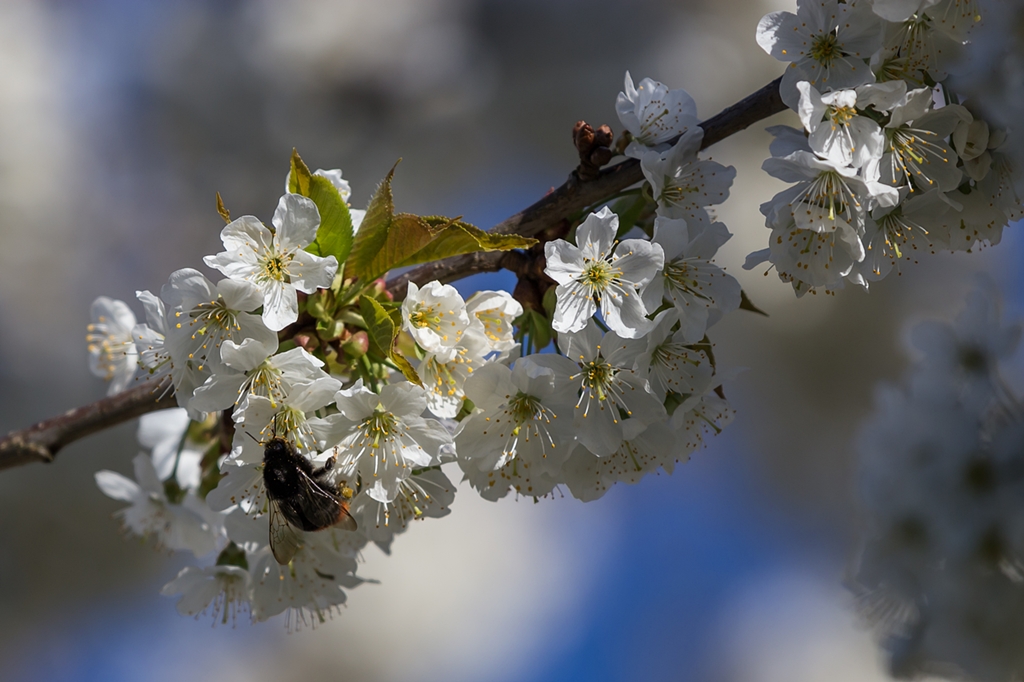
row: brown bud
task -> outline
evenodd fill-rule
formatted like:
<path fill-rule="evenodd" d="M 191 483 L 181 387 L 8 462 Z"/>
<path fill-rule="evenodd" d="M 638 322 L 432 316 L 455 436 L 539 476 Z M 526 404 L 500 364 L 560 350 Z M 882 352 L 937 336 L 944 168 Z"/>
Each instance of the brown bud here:
<path fill-rule="evenodd" d="M 594 146 L 606 147 L 610 146 L 613 140 L 613 130 L 606 124 L 599 127 L 594 133 Z"/>
<path fill-rule="evenodd" d="M 584 121 L 578 121 L 574 127 L 573 134 L 574 143 L 581 156 L 588 154 L 594 144 L 594 132 L 592 127 Z"/>

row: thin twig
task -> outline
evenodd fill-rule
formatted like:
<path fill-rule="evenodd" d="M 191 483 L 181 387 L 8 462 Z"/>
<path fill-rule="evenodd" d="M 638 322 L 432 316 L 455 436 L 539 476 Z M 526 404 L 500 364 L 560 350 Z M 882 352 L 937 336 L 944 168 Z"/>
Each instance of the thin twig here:
<path fill-rule="evenodd" d="M 73 441 L 152 411 L 174 406 L 173 390 L 165 388 L 154 389 L 152 383 L 143 383 L 137 387 L 11 433 L 0 440 L 0 470 L 32 462 L 52 462 L 60 449 Z M 583 181 L 574 172 L 566 182 L 529 207 L 493 227 L 495 233 L 534 236 L 583 210 L 642 180 L 643 175 L 638 161 L 631 159 L 602 170 L 595 179 Z M 776 80 L 701 124 L 704 131 L 702 150 L 786 108 L 778 95 L 780 79 Z M 480 272 L 495 271 L 514 263 L 517 256 L 513 253 L 490 252 L 470 254 L 423 265 L 388 280 L 387 289 L 398 298 L 404 296 L 410 280 L 420 284 L 437 279 L 445 283 Z"/>

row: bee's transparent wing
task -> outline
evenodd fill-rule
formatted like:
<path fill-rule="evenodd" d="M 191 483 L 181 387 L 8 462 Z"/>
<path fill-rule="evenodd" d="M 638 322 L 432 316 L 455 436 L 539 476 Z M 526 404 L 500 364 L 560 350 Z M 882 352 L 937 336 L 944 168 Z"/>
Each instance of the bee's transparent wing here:
<path fill-rule="evenodd" d="M 299 471 L 299 478 L 305 489 L 305 494 L 299 497 L 297 501 L 304 516 L 318 529 L 323 529 L 333 526 L 346 530 L 355 531 L 356 527 L 355 521 L 348 512 L 348 503 L 325 489 L 314 479 Z"/>
<path fill-rule="evenodd" d="M 357 524 L 354 518 L 349 512 L 349 507 L 348 502 L 344 501 L 341 504 L 342 512 L 334 525 L 338 528 L 349 531 L 357 531 Z"/>
<path fill-rule="evenodd" d="M 273 499 L 269 499 L 269 542 L 273 555 L 279 564 L 286 565 L 291 561 L 303 545 L 302 540 L 295 528 L 290 525 L 281 511 L 278 502 Z"/>

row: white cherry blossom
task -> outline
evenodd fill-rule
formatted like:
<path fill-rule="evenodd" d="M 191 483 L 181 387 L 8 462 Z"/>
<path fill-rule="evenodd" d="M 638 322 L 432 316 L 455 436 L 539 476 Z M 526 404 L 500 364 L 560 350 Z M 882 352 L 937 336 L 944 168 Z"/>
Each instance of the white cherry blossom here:
<path fill-rule="evenodd" d="M 263 299 L 263 321 L 269 329 L 277 331 L 296 321 L 298 316 L 297 291 L 311 293 L 331 285 L 339 265 L 334 256 L 320 257 L 311 254 L 303 249 L 315 240 L 320 218 L 316 206 L 310 199 L 296 194 L 285 194 L 280 200 L 273 218 L 273 233 L 253 216 L 244 216 L 228 224 L 220 235 L 226 250 L 216 255 L 203 258 L 207 265 L 220 271 L 228 278 L 253 284 L 260 292 Z"/>
<path fill-rule="evenodd" d="M 625 76 L 624 91 L 619 93 L 616 103 L 616 111 L 622 126 L 632 134 L 632 140 L 625 150 L 625 155 L 639 159 L 649 150 L 663 151 L 671 139 L 699 126 L 695 101 L 684 89 L 671 90 L 661 83 L 645 77 L 636 88 L 628 71 Z"/>
<path fill-rule="evenodd" d="M 147 373 L 149 380 L 160 381 L 170 375 L 172 383 L 178 383 L 174 380 L 180 377 L 181 372 L 175 372 L 170 350 L 166 341 L 167 320 L 163 300 L 148 291 L 136 291 L 136 297 L 143 305 L 147 322 L 134 326 L 132 334 L 138 356 L 138 366 Z"/>
<path fill-rule="evenodd" d="M 577 365 L 569 376 L 557 380 L 571 382 L 579 392 L 573 415 L 573 425 L 577 440 L 598 457 L 609 455 L 616 451 L 623 440 L 629 440 L 648 425 L 664 418 L 666 413 L 662 404 L 650 391 L 647 380 L 634 370 L 638 355 L 646 348 L 646 340 L 626 340 L 612 331 L 603 334 L 592 320 L 584 329 L 576 333 L 561 333 L 558 338 L 559 349 Z"/>
<path fill-rule="evenodd" d="M 809 145 L 815 153 L 841 166 L 852 165 L 858 169 L 872 160 L 879 160 L 883 152 L 884 138 L 879 124 L 868 117 L 859 115 L 857 110 L 858 92 L 852 89 L 835 91 L 822 95 L 805 80 L 796 84 L 801 96 L 797 111 L 805 128 L 809 134 Z"/>
<path fill-rule="evenodd" d="M 140 418 L 137 436 L 140 445 L 150 451 L 155 470 L 160 480 L 166 480 L 174 473 L 178 484 L 185 489 L 194 489 L 200 484 L 200 462 L 209 443 L 195 443 L 189 437 L 188 430 L 192 422 L 184 408 L 173 408 L 144 415 Z"/>
<path fill-rule="evenodd" d="M 490 351 L 487 338 L 481 328 L 470 327 L 462 337 L 460 342 L 452 347 L 443 347 L 426 355 L 418 366 L 418 373 L 427 392 L 427 408 L 435 417 L 453 419 L 458 415 L 462 407 L 465 396 L 463 388 L 466 381 L 474 371 L 485 365 L 485 357 Z"/>
<path fill-rule="evenodd" d="M 792 109 L 797 109 L 799 102 L 798 82 L 805 80 L 820 91 L 850 88 L 874 81 L 874 76 L 866 62 L 882 44 L 882 21 L 862 3 L 839 4 L 836 0 L 799 0 L 797 14 L 781 11 L 765 15 L 758 24 L 756 36 L 757 42 L 766 52 L 782 62 L 792 62 L 784 73 L 780 91 L 783 102 Z"/>
<path fill-rule="evenodd" d="M 466 301 L 466 309 L 473 326 L 480 325 L 491 349 L 499 351 L 510 351 L 515 345 L 513 322 L 523 314 L 523 306 L 506 291 L 479 291 Z"/>
<path fill-rule="evenodd" d="M 441 447 L 452 443 L 451 435 L 439 421 L 421 416 L 427 407 L 427 396 L 425 390 L 408 382 L 385 385 L 378 395 L 364 387 L 361 381 L 349 389 L 339 391 L 335 396 L 339 414 L 330 415 L 316 422 L 314 427 L 325 450 L 336 448 L 338 467 L 355 466 L 371 498 L 384 503 L 393 502 L 399 493 L 401 482 L 413 473 L 413 469 L 439 464 Z"/>
<path fill-rule="evenodd" d="M 519 495 L 538 497 L 548 494 L 557 483 L 560 469 L 573 446 L 573 426 L 570 418 L 577 396 L 578 386 L 567 379 L 576 371 L 576 364 L 567 358 L 552 354 L 526 356 L 517 360 L 511 369 L 499 363 L 491 363 L 480 370 L 466 383 L 467 396 L 475 403 L 476 411 L 463 420 L 455 436 L 457 459 L 470 484 L 486 499 L 498 500 L 513 490 Z"/>
<path fill-rule="evenodd" d="M 603 496 L 611 486 L 618 482 L 634 484 L 660 468 L 671 474 L 677 462 L 685 462 L 693 448 L 686 445 L 681 446 L 667 422 L 656 422 L 629 440 L 620 442 L 613 453 L 599 457 L 585 448 L 576 448 L 565 465 L 562 474 L 566 485 L 574 497 L 585 502 L 596 500 Z"/>
<path fill-rule="evenodd" d="M 214 624 L 235 624 L 239 613 L 246 613 L 249 609 L 249 602 L 251 583 L 249 572 L 242 567 L 230 565 L 215 565 L 202 568 L 191 566 L 183 568 L 178 575 L 161 589 L 161 594 L 165 596 L 181 595 L 176 607 L 181 615 L 197 616 L 204 613 L 211 616 Z"/>
<path fill-rule="evenodd" d="M 423 350 L 431 353 L 444 348 L 451 348 L 460 342 L 471 321 L 466 309 L 466 303 L 453 286 L 432 281 L 420 288 L 413 282 L 409 282 L 407 295 L 402 304 L 403 327 Z"/>
<path fill-rule="evenodd" d="M 703 130 L 696 128 L 686 132 L 673 147 L 661 153 L 647 152 L 641 159 L 641 167 L 645 177 L 651 185 L 653 195 L 658 205 L 657 212 L 659 216 L 682 219 L 691 225 L 711 222 L 706 207 L 722 203 L 728 198 L 730 188 L 736 172 L 734 167 L 726 167 L 714 161 L 698 159 L 698 155 L 703 137 Z"/>
<path fill-rule="evenodd" d="M 370 496 L 365 489 L 352 499 L 349 511 L 358 524 L 358 533 L 363 535 L 386 553 L 390 555 L 391 545 L 396 536 L 408 530 L 412 523 L 429 518 L 440 518 L 449 514 L 454 500 L 456 487 L 438 466 L 415 471 L 400 482 L 396 498 L 388 503 L 383 503 Z"/>
<path fill-rule="evenodd" d="M 891 110 L 890 119 L 883 129 L 886 139 L 885 153 L 881 160 L 880 169 L 883 181 L 894 186 L 909 186 L 912 191 L 927 191 L 933 188 L 946 192 L 956 189 L 962 180 L 962 172 L 957 166 L 958 156 L 947 140 L 961 121 L 970 121 L 970 114 L 960 105 L 949 105 L 936 110 L 932 110 L 932 89 L 926 87 L 908 92 Z"/>
<path fill-rule="evenodd" d="M 636 366 L 638 373 L 648 379 L 651 391 L 659 400 L 664 401 L 670 392 L 684 396 L 701 395 L 710 390 L 714 369 L 706 352 L 692 347 L 694 342 L 688 341 L 683 328 L 673 331 L 680 319 L 678 311 L 671 309 L 661 312 L 655 320 L 655 326 L 647 338 L 646 349 L 637 357 Z"/>
<path fill-rule="evenodd" d="M 559 284 L 556 290 L 557 301 L 552 326 L 557 332 L 576 332 L 585 328 L 599 307 L 606 324 L 624 338 L 641 337 L 651 327 L 642 298 L 643 289 L 664 265 L 664 255 L 661 246 L 641 239 L 631 239 L 616 243 L 615 238 L 618 227 L 618 217 L 606 206 L 598 212 L 590 214 L 576 230 L 576 246 L 562 239 L 545 243 L 546 267 L 544 272 Z"/>
<path fill-rule="evenodd" d="M 227 279 L 214 283 L 197 270 L 185 268 L 173 272 L 161 291 L 161 298 L 166 308 L 166 344 L 173 366 L 172 375 L 175 385 L 178 404 L 189 409 L 192 417 L 198 419 L 203 410 L 192 405 L 193 392 L 216 374 L 230 373 L 231 369 L 223 362 L 222 353 L 225 345 L 267 348 L 267 356 L 277 348 L 277 334 L 266 327 L 261 318 L 249 312 L 261 306 L 262 295 L 257 288 L 246 282 Z"/>
<path fill-rule="evenodd" d="M 343 540 L 339 542 L 340 550 L 335 548 L 336 536 L 353 534 L 342 531 L 325 530 L 320 532 L 303 534 L 303 545 L 288 565 L 280 566 L 268 546 L 249 557 L 249 570 L 252 582 L 251 610 L 254 621 L 264 621 L 283 612 L 288 611 L 287 622 L 288 630 L 297 630 L 303 627 L 315 627 L 334 615 L 347 599 L 344 587 L 353 587 L 362 581 L 355 577 L 356 565 L 354 554 L 348 552 Z M 256 523 L 266 526 L 261 517 Z"/>
<path fill-rule="evenodd" d="M 655 220 L 653 242 L 660 245 L 665 253 L 665 264 L 661 275 L 654 278 L 643 294 L 644 302 L 648 310 L 658 310 L 663 300 L 668 300 L 679 314 L 682 333 L 687 343 L 696 343 L 702 339 L 707 328 L 713 325 L 725 314 L 738 308 L 741 298 L 741 288 L 738 282 L 711 261 L 717 251 L 731 236 L 724 224 L 697 225 L 691 228 L 685 221 L 659 217 Z"/>

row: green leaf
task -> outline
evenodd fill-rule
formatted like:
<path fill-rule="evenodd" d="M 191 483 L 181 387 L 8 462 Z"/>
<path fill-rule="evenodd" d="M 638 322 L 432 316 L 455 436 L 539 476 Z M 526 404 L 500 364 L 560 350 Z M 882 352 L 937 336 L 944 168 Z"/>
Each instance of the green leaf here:
<path fill-rule="evenodd" d="M 350 212 L 347 205 L 334 185 L 326 178 L 312 174 L 297 152 L 293 149 L 288 184 L 289 191 L 310 198 L 317 207 L 320 215 L 320 223 L 315 240 L 305 250 L 311 253 L 323 257 L 333 255 L 340 264 L 345 263 L 353 244 L 353 226 Z"/>
<path fill-rule="evenodd" d="M 393 219 L 394 209 L 391 188 L 391 183 L 395 170 L 394 166 L 379 186 L 368 204 L 364 218 L 354 240 L 345 269 L 345 278 L 371 279 L 365 276 L 369 271 L 372 260 L 384 245 Z"/>
<path fill-rule="evenodd" d="M 741 300 L 739 308 L 745 310 L 759 314 L 768 317 L 768 314 L 764 311 L 755 306 L 747 295 L 745 291 L 741 290 Z"/>
<path fill-rule="evenodd" d="M 311 174 L 308 168 L 299 155 L 296 149 L 293 148 L 291 160 L 291 166 L 288 179 L 288 192 L 307 196 L 309 189 L 309 182 Z"/>
<path fill-rule="evenodd" d="M 394 322 L 386 310 L 374 299 L 365 296 L 360 299 L 360 305 L 369 338 L 379 355 L 383 357 L 389 357 L 393 349 L 394 340 L 397 335 L 397 330 Z"/>
<path fill-rule="evenodd" d="M 393 167 L 371 200 L 366 216 L 354 241 L 345 272 L 346 277 L 358 278 L 367 281 L 377 278 L 394 268 L 411 266 L 453 256 L 482 251 L 506 250 L 528 248 L 538 242 L 534 239 L 515 235 L 505 235 L 489 233 L 461 220 L 437 216 L 421 217 L 410 214 L 395 214 L 391 186 L 395 170 Z"/>
<path fill-rule="evenodd" d="M 514 323 L 519 327 L 523 337 L 524 349 L 527 353 L 538 353 L 549 345 L 552 339 L 552 332 L 550 321 L 540 312 L 533 310 L 528 310 Z"/>
<path fill-rule="evenodd" d="M 322 257 L 334 255 L 339 264 L 345 263 L 353 244 L 353 224 L 348 207 L 335 186 L 326 178 L 313 175 L 310 180 L 308 197 L 317 205 L 321 220 L 314 243 Z"/>
<path fill-rule="evenodd" d="M 416 371 L 404 356 L 396 352 L 392 354 L 390 358 L 400 370 L 406 379 L 410 382 L 422 387 L 422 382 Z"/>
<path fill-rule="evenodd" d="M 391 314 L 374 299 L 365 296 L 360 299 L 360 308 L 363 314 L 371 345 L 378 354 L 392 361 L 395 365 L 410 382 L 423 386 L 416 371 L 404 356 L 395 349 L 394 342 L 400 330 Z"/>

